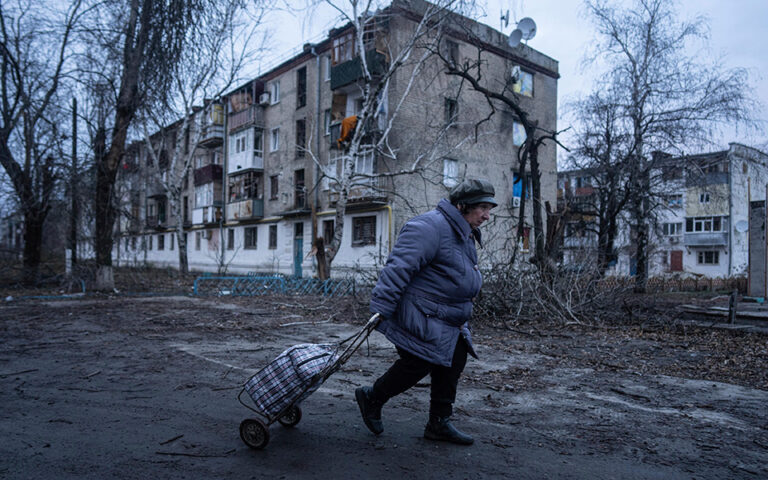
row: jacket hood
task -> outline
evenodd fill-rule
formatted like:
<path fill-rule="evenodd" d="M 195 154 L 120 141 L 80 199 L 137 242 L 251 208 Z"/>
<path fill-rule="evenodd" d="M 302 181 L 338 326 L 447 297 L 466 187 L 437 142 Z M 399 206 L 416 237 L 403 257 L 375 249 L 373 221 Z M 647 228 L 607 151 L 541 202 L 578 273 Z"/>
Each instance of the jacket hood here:
<path fill-rule="evenodd" d="M 462 238 L 467 238 L 472 234 L 478 244 L 482 247 L 481 234 L 479 229 L 472 229 L 468 222 L 464 218 L 456 207 L 450 203 L 447 199 L 441 199 L 437 206 L 437 210 L 441 212 L 456 233 Z"/>

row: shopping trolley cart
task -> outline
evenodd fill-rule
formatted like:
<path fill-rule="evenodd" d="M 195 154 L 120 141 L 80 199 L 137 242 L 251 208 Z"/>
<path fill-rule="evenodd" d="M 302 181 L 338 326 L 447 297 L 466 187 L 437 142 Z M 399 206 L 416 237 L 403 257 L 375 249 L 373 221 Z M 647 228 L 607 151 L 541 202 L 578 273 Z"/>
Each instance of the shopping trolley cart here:
<path fill-rule="evenodd" d="M 364 326 L 355 334 L 337 344 L 300 344 L 288 348 L 270 363 L 248 379 L 238 395 L 239 402 L 264 419 L 249 418 L 242 421 L 240 425 L 240 436 L 244 443 L 253 449 L 264 449 L 269 441 L 269 426 L 276 421 L 285 427 L 293 427 L 301 421 L 302 413 L 299 404 L 320 387 L 326 379 L 341 368 L 369 336 L 380 320 L 379 314 L 374 314 Z M 242 400 L 245 393 L 251 398 L 253 406 Z"/>

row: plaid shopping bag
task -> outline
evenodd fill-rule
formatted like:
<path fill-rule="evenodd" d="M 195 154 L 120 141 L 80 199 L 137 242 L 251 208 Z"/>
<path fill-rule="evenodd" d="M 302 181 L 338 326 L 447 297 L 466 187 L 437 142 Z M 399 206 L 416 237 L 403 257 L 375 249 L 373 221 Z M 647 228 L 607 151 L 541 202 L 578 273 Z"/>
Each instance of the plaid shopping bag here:
<path fill-rule="evenodd" d="M 322 380 L 314 378 L 329 365 L 338 359 L 335 346 L 327 344 L 299 344 L 291 347 L 284 351 L 274 360 L 247 381 L 244 388 L 256 404 L 257 409 L 268 416 L 273 416 L 278 414 L 290 405 L 299 403 L 320 387 Z"/>

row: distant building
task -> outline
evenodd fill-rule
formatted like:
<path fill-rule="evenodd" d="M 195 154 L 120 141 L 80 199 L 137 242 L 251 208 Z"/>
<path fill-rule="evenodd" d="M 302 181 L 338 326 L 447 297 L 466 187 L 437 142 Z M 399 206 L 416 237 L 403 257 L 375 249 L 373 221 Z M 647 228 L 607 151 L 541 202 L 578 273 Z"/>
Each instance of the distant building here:
<path fill-rule="evenodd" d="M 215 270 L 222 263 L 232 272 L 267 271 L 303 276 L 314 274 L 315 264 L 310 252 L 314 217 L 316 232 L 330 244 L 339 192 L 331 178 L 340 174 L 342 121 L 356 114 L 362 104 L 360 58 L 355 53 L 351 24 L 331 30 L 328 37 L 230 92 L 204 120 L 204 133 L 196 148 L 194 169 L 182 187 L 184 232 L 187 236 L 190 269 Z M 506 247 L 518 222 L 520 183 L 516 176 L 518 150 L 525 137 L 521 125 L 510 111 L 500 105 L 494 116 L 475 130 L 475 124 L 489 115 L 488 101 L 456 78 L 448 77 L 436 57 L 424 64 L 412 85 L 408 85 L 413 67 L 403 66 L 382 93 L 382 105 L 373 122 L 362 126 L 371 145 L 379 139 L 400 104 L 388 141 L 397 157 L 372 153 L 360 156 L 353 167 L 357 179 L 346 206 L 343 242 L 333 264 L 333 274 L 383 263 L 402 225 L 411 217 L 434 207 L 453 185 L 465 177 L 487 177 L 494 184 L 500 205 L 495 222 L 487 229 L 488 251 Z M 169 211 L 168 197 L 157 180 L 169 166 L 149 163 L 145 143 L 137 142 L 129 147 L 118 181 L 122 211 L 115 254 L 119 261 L 175 266 L 178 261 L 172 232 L 176 223 Z M 518 82 L 508 85 L 541 128 L 556 131 L 558 62 L 524 45 L 510 49 L 506 35 L 460 16 L 463 26 L 449 31 L 444 48 L 458 60 L 477 57 L 478 46 L 483 47 L 487 75 L 504 85 L 513 67 L 520 67 Z M 366 59 L 375 74 L 388 66 L 389 55 L 415 26 L 426 3 L 397 1 L 377 14 L 379 18 L 366 36 Z M 539 150 L 544 201 L 555 202 L 555 146 L 551 142 Z M 409 168 L 418 158 L 425 169 L 418 175 L 394 175 Z M 530 206 L 525 221 L 530 224 Z M 408 87 L 411 93 L 401 102 Z"/>
<path fill-rule="evenodd" d="M 0 218 L 0 256 L 16 258 L 20 258 L 23 250 L 23 235 L 24 229 L 23 224 L 23 216 L 19 214 L 15 213 Z"/>
<path fill-rule="evenodd" d="M 768 155 L 756 149 L 732 142 L 727 150 L 679 157 L 666 156 L 657 163 L 659 168 L 651 174 L 659 180 L 663 196 L 655 224 L 650 226 L 652 231 L 649 253 L 649 275 L 664 275 L 684 273 L 716 277 L 746 276 L 750 257 L 749 222 L 750 202 L 765 202 L 768 185 Z M 567 264 L 585 260 L 594 255 L 597 248 L 596 217 L 579 213 L 567 213 L 563 241 L 563 262 Z M 601 173 L 595 170 L 572 170 L 558 173 L 558 202 L 562 209 L 569 202 L 571 211 L 580 211 L 579 206 L 593 205 L 597 200 L 594 178 Z M 622 214 L 615 248 L 617 256 L 608 273 L 618 275 L 633 275 L 636 267 L 632 235 L 627 216 Z"/>

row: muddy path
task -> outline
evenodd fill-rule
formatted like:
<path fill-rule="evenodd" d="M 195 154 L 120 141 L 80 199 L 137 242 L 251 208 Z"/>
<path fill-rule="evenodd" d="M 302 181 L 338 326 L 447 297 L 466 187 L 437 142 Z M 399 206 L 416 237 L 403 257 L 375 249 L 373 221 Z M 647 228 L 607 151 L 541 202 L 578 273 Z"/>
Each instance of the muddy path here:
<path fill-rule="evenodd" d="M 430 443 L 422 438 L 428 400 L 428 380 L 384 406 L 385 434 L 375 438 L 363 426 L 353 397 L 354 387 L 371 383 L 395 358 L 394 348 L 376 332 L 358 354 L 302 405 L 303 419 L 294 429 L 272 425 L 270 443 L 264 451 L 249 450 L 237 436 L 240 421 L 253 415 L 235 400 L 243 381 L 287 347 L 296 343 L 337 341 L 353 333 L 368 317 L 364 308 L 352 302 L 329 304 L 297 298 L 221 300 L 169 297 L 7 302 L 0 309 L 0 477 L 14 479 L 83 478 L 393 478 L 620 478 L 625 479 L 768 478 L 768 335 L 691 327 L 662 332 L 630 328 L 562 329 L 546 334 L 475 327 L 480 361 L 470 360 L 459 388 L 455 423 L 477 438 L 474 447 Z"/>

